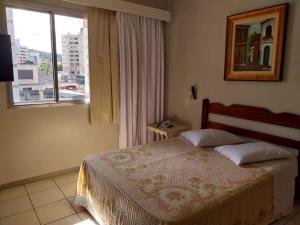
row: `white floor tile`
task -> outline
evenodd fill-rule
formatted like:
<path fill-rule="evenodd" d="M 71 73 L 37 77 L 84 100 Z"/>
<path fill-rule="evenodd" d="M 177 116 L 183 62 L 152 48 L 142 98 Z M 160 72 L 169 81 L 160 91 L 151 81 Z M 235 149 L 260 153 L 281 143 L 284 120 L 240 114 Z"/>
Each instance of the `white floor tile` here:
<path fill-rule="evenodd" d="M 54 178 L 55 181 L 59 186 L 71 183 L 77 182 L 78 174 L 77 172 L 72 172 L 74 173 L 70 173 L 55 177 Z"/>
<path fill-rule="evenodd" d="M 288 222 L 286 225 L 300 225 L 300 213 L 299 213 L 295 216 L 289 221 Z"/>
<path fill-rule="evenodd" d="M 83 222 L 82 224 L 83 225 L 87 224 L 86 225 L 92 224 L 90 225 L 98 225 L 98 224 L 95 220 L 89 213 L 90 212 L 85 211 L 81 211 L 83 212 L 78 213 L 79 216 Z M 79 225 L 81 225 L 81 224 L 82 223 L 78 224 Z"/>
<path fill-rule="evenodd" d="M 27 195 L 26 191 L 24 187 L 25 186 L 17 186 L 19 187 L 8 188 L 10 189 L 5 189 L 0 191 L 0 201 L 3 201 Z"/>
<path fill-rule="evenodd" d="M 277 221 L 272 223 L 271 225 L 285 225 L 288 221 L 290 219 L 285 218 L 283 219 L 281 219 Z"/>
<path fill-rule="evenodd" d="M 56 187 L 56 185 L 52 179 L 46 179 L 44 180 L 43 180 L 35 182 L 28 184 L 25 185 L 28 192 L 29 193 L 31 194 L 32 193 L 38 192 L 44 190 L 45 190 Z"/>
<path fill-rule="evenodd" d="M 70 197 L 72 198 L 68 198 L 68 200 L 77 213 L 81 212 L 85 210 L 84 208 L 78 205 L 74 204 L 74 197 Z"/>
<path fill-rule="evenodd" d="M 1 220 L 0 221 L 0 225 L 40 225 L 40 224 L 36 215 L 34 211 L 35 210 L 31 210 L 21 213 L 8 217 L 4 218 Z"/>
<path fill-rule="evenodd" d="M 300 205 L 297 201 L 294 206 L 294 210 L 288 215 L 273 223 L 270 225 L 289 225 L 287 224 L 292 225 L 288 223 L 296 216 L 299 216 L 300 215 L 299 208 L 300 210 Z M 300 225 L 300 223 L 298 224 Z"/>
<path fill-rule="evenodd" d="M 77 224 L 75 225 L 99 225 L 95 220 L 91 219 L 88 219 L 84 220 L 80 222 Z"/>
<path fill-rule="evenodd" d="M 77 183 L 70 183 L 68 184 L 67 184 L 60 186 L 60 188 L 64 194 L 67 198 L 73 197 L 75 195 Z"/>
<path fill-rule="evenodd" d="M 61 191 L 60 191 L 57 187 L 46 190 L 37 192 L 29 195 L 34 207 L 38 207 L 49 203 L 64 199 L 65 197 Z"/>
<path fill-rule="evenodd" d="M 24 197 L 20 197 L 5 201 L 1 202 L 0 203 L 0 218 L 2 218 L 8 216 L 14 215 L 14 214 L 26 211 L 32 209 L 32 206 L 28 196 L 22 196 Z"/>
<path fill-rule="evenodd" d="M 46 224 L 72 215 L 76 213 L 75 212 L 68 201 L 66 199 L 53 203 L 47 204 L 47 205 L 36 208 L 36 211 L 39 218 L 42 224 Z"/>
<path fill-rule="evenodd" d="M 78 225 L 79 222 L 80 224 L 81 220 L 77 214 L 75 215 L 74 215 L 58 220 L 48 224 L 46 225 Z"/>
<path fill-rule="evenodd" d="M 87 211 L 83 211 L 83 212 L 78 213 L 79 217 L 83 220 L 91 218 L 93 218 Z"/>

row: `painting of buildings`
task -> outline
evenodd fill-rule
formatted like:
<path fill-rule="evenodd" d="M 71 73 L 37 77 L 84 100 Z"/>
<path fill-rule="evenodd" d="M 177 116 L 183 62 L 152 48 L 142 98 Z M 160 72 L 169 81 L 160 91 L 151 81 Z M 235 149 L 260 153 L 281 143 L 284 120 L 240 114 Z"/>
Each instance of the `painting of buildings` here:
<path fill-rule="evenodd" d="M 234 50 L 234 60 L 233 71 L 271 71 L 272 67 L 273 52 L 274 46 L 274 33 L 275 19 L 271 18 L 259 22 L 255 22 L 236 25 L 235 33 Z"/>

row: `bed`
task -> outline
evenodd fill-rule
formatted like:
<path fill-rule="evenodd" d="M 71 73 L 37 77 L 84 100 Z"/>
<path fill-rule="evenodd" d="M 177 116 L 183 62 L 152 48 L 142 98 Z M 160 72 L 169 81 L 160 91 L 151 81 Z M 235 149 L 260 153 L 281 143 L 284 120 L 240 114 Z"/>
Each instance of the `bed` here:
<path fill-rule="evenodd" d="M 130 149 L 117 150 L 96 154 L 86 157 L 81 166 L 78 181 L 75 202 L 88 210 L 101 225 L 234 225 L 268 224 L 292 210 L 294 193 L 299 197 L 299 186 L 296 177 L 299 171 L 299 156 L 286 159 L 275 160 L 238 166 L 230 160 L 212 149 L 195 147 L 188 141 L 180 137 L 152 144 L 137 146 Z M 240 135 L 296 149 L 300 149 L 300 142 L 295 140 L 275 136 L 210 121 L 209 117 L 210 113 L 300 129 L 300 116 L 287 113 L 276 114 L 261 108 L 238 105 L 227 106 L 217 103 L 209 103 L 209 99 L 204 99 L 202 111 L 202 128 L 216 128 Z"/>

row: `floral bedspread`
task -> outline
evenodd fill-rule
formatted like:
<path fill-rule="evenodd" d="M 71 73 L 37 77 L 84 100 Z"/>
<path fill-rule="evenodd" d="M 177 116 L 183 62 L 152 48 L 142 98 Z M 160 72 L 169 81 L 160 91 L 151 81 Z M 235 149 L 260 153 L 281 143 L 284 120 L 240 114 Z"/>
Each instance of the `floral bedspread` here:
<path fill-rule="evenodd" d="M 256 224 L 264 221 L 265 217 L 272 215 L 273 201 L 273 176 L 261 168 L 253 166 L 238 167 L 230 160 L 210 148 L 196 148 L 186 140 L 178 138 L 153 144 L 134 147 L 130 149 L 118 150 L 96 154 L 86 158 L 82 164 L 77 187 L 77 202 L 87 208 L 97 219 L 109 225 L 122 224 L 126 225 L 167 224 L 220 224 L 213 212 L 232 214 L 228 220 L 222 224 L 245 224 Z M 247 206 L 243 206 L 237 197 L 239 194 Z M 244 216 L 241 207 L 246 209 L 250 215 Z M 257 207 L 256 211 L 251 210 L 251 205 Z M 251 187 L 255 189 L 251 197 Z M 219 215 L 221 221 L 226 216 Z M 261 200 L 261 195 L 266 200 Z M 240 212 L 235 218 L 236 212 Z"/>

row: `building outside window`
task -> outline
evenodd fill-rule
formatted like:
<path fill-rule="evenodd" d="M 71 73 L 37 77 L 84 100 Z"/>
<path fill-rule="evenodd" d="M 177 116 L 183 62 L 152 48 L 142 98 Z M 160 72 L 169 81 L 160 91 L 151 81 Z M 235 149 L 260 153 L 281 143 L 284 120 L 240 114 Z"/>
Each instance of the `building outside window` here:
<path fill-rule="evenodd" d="M 11 35 L 13 61 L 14 67 L 14 81 L 12 84 L 13 105 L 39 104 L 72 101 L 89 101 L 88 58 L 88 50 L 87 21 L 81 18 L 58 15 L 52 13 L 18 9 L 7 7 L 6 11 L 8 34 Z"/>

